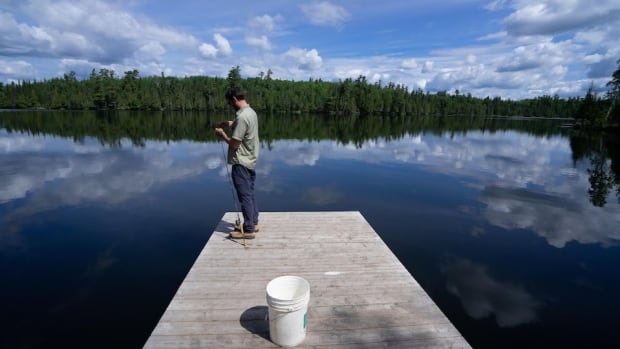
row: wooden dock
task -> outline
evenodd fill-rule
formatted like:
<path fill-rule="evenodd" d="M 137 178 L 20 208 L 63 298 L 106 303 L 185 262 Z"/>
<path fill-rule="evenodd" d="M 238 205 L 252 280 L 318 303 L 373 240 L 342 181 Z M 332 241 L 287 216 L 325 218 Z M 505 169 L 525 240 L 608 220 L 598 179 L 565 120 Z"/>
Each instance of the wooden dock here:
<path fill-rule="evenodd" d="M 267 319 L 266 286 L 271 279 L 284 275 L 296 275 L 305 278 L 311 284 L 307 334 L 303 343 L 296 348 L 471 348 L 466 341 L 380 238 L 359 212 L 262 212 L 260 218 L 260 231 L 255 239 L 247 241 L 247 247 L 240 241 L 227 239 L 228 233 L 233 227 L 237 214 L 229 212 L 225 214 L 197 259 L 146 343 L 144 348 L 278 348 L 269 339 L 269 327 Z"/>

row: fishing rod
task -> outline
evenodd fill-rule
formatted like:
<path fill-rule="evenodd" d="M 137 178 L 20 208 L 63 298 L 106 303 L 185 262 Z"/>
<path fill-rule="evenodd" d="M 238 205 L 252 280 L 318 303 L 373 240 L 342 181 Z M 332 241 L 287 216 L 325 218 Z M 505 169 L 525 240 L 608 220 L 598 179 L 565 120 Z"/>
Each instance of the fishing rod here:
<path fill-rule="evenodd" d="M 231 191 L 232 197 L 236 212 L 237 216 L 236 222 L 235 222 L 237 226 L 241 226 L 241 222 L 239 214 L 239 208 L 236 197 L 235 196 L 235 192 L 234 185 L 232 181 L 232 176 L 228 168 L 227 157 L 227 156 L 224 145 L 220 142 L 222 150 L 224 161 L 224 166 L 226 169 L 228 181 Z"/>

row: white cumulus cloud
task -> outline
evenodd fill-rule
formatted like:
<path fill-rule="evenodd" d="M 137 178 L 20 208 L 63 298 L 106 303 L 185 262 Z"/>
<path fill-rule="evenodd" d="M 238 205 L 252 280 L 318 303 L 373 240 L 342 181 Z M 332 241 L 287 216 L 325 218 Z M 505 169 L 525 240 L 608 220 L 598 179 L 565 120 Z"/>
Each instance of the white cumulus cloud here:
<path fill-rule="evenodd" d="M 218 50 L 216 47 L 210 44 L 206 43 L 202 43 L 199 47 L 199 50 L 203 57 L 208 58 L 215 58 L 217 54 Z"/>
<path fill-rule="evenodd" d="M 321 67 L 322 63 L 322 59 L 316 49 L 307 50 L 300 48 L 290 48 L 284 55 L 297 63 L 299 69 L 304 70 L 315 70 Z"/>
<path fill-rule="evenodd" d="M 144 54 L 150 52 L 144 48 L 157 46 L 178 49 L 195 47 L 197 40 L 191 35 L 159 26 L 143 19 L 139 19 L 130 13 L 108 2 L 95 0 L 82 2 L 38 0 L 20 3 L 19 8 L 24 17 L 30 18 L 35 21 L 20 21 L 10 13 L 0 12 L 0 55 L 28 55 L 44 57 L 78 58 L 110 63 L 119 62 L 131 57 L 137 52 L 144 58 Z M 156 50 L 155 55 L 159 57 L 161 50 Z"/>
<path fill-rule="evenodd" d="M 225 37 L 218 33 L 214 34 L 214 39 L 217 45 L 218 51 L 223 57 L 230 56 L 232 53 L 232 48 L 229 42 Z"/>
<path fill-rule="evenodd" d="M 34 67 L 30 63 L 21 60 L 17 61 L 10 61 L 0 60 L 0 74 L 4 75 L 21 76 L 26 76 L 34 72 Z"/>
<path fill-rule="evenodd" d="M 504 23 L 509 34 L 516 35 L 548 35 L 557 34 L 590 26 L 597 26 L 615 22 L 620 18 L 620 3 L 616 0 L 580 1 L 548 0 L 519 0 L 514 2 L 515 11 L 505 19 Z"/>
<path fill-rule="evenodd" d="M 201 55 L 205 58 L 227 57 L 232 54 L 232 48 L 229 42 L 225 37 L 218 33 L 215 33 L 213 38 L 217 46 L 207 43 L 202 43 L 198 48 Z"/>
<path fill-rule="evenodd" d="M 250 20 L 250 26 L 251 28 L 260 32 L 272 32 L 275 28 L 276 22 L 280 21 L 284 18 L 279 15 L 274 16 L 266 15 L 256 16 Z"/>
<path fill-rule="evenodd" d="M 415 59 L 411 58 L 412 59 L 406 59 L 402 61 L 401 66 L 402 68 L 407 69 L 414 69 L 418 67 L 418 65 Z"/>
<path fill-rule="evenodd" d="M 270 41 L 265 35 L 260 35 L 262 36 L 250 36 L 246 37 L 246 43 L 250 46 L 259 49 L 259 50 L 268 51 L 272 49 L 272 45 Z"/>
<path fill-rule="evenodd" d="M 320 2 L 316 2 L 309 4 L 301 5 L 301 9 L 306 16 L 313 24 L 321 26 L 333 26 L 337 27 L 342 25 L 347 20 L 350 18 L 350 14 L 344 7 L 325 1 Z"/>

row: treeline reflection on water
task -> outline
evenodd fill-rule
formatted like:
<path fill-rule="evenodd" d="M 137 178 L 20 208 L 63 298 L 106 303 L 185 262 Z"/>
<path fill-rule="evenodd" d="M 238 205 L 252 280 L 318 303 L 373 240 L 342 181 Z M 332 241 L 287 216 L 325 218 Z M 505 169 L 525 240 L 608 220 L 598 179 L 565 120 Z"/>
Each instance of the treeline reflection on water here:
<path fill-rule="evenodd" d="M 505 117 L 481 117 L 445 116 L 416 117 L 406 116 L 378 117 L 334 116 L 302 114 L 261 115 L 261 142 L 269 147 L 272 142 L 280 140 L 333 140 L 346 144 L 353 144 L 358 147 L 366 141 L 375 139 L 394 140 L 405 136 L 426 133 L 438 135 L 449 135 L 477 131 L 490 132 L 515 131 L 543 137 L 559 135 L 569 138 L 574 163 L 585 161 L 589 163 L 588 168 L 590 186 L 588 193 L 591 202 L 596 206 L 605 206 L 609 193 L 614 190 L 620 202 L 620 139 L 618 135 L 601 132 L 574 131 L 570 126 L 571 120 L 554 118 L 544 119 L 523 118 Z M 79 143 L 87 137 L 95 138 L 104 146 L 121 147 L 121 140 L 130 140 L 134 146 L 143 146 L 146 140 L 173 141 L 183 140 L 200 141 L 217 141 L 212 131 L 215 124 L 222 119 L 230 119 L 233 115 L 211 114 L 200 112 L 145 112 L 127 111 L 117 112 L 87 111 L 83 112 L 67 111 L 6 111 L 0 112 L 0 127 L 10 132 L 20 132 L 37 135 L 54 135 L 70 138 Z"/>

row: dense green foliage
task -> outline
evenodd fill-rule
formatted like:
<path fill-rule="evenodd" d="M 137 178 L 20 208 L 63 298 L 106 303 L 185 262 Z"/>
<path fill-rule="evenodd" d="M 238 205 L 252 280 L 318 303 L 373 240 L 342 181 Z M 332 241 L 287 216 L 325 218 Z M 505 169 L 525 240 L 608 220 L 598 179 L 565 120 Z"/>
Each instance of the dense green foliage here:
<path fill-rule="evenodd" d="M 584 99 L 577 110 L 575 116 L 576 122 L 581 126 L 592 128 L 597 128 L 604 127 L 607 121 L 606 115 L 607 107 L 607 103 L 596 95 L 592 87 L 590 87 Z"/>
<path fill-rule="evenodd" d="M 0 86 L 0 108 L 11 109 L 33 108 L 79 110 L 149 110 L 186 111 L 193 110 L 224 111 L 228 107 L 223 95 L 230 85 L 239 85 L 245 89 L 252 107 L 263 113 L 321 113 L 343 115 L 359 115 L 482 116 L 498 115 L 507 116 L 573 117 L 581 102 L 581 98 L 562 99 L 557 96 L 546 96 L 518 101 L 506 100 L 497 97 L 476 98 L 468 94 L 440 92 L 433 94 L 421 90 L 409 91 L 404 85 L 369 83 L 364 76 L 337 82 L 328 82 L 320 80 L 290 81 L 272 79 L 270 71 L 257 77 L 242 79 L 238 67 L 233 67 L 226 78 L 199 76 L 181 78 L 161 76 L 140 77 L 138 70 L 126 71 L 123 77 L 117 78 L 114 72 L 107 69 L 93 70 L 88 80 L 77 80 L 74 71 L 61 78 L 41 81 L 27 81 Z"/>
<path fill-rule="evenodd" d="M 595 93 L 593 86 L 589 88 L 584 99 L 577 109 L 575 116 L 576 122 L 576 126 L 583 128 L 595 129 L 610 128 L 620 128 L 620 60 L 618 60 L 618 69 L 612 75 L 612 79 L 607 84 L 609 89 L 604 99 Z"/>

